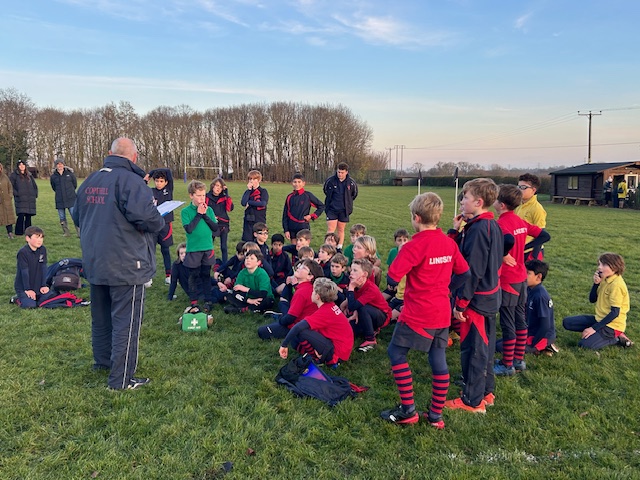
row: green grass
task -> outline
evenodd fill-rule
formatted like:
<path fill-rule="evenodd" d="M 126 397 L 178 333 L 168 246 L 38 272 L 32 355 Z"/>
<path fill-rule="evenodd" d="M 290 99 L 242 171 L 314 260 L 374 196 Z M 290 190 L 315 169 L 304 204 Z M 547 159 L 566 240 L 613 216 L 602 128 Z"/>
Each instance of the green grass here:
<path fill-rule="evenodd" d="M 498 378 L 496 405 L 484 416 L 445 411 L 446 431 L 435 431 L 423 423 L 405 428 L 384 424 L 378 417 L 380 411 L 394 405 L 398 400 L 385 349 L 392 331 L 382 332 L 379 348 L 367 354 L 356 353 L 337 373 L 372 389 L 331 409 L 314 400 L 300 400 L 275 385 L 274 376 L 284 363 L 277 355 L 278 342 L 260 342 L 255 331 L 264 319 L 254 316 L 227 316 L 216 306 L 214 327 L 204 334 L 185 334 L 175 324 L 188 299 L 182 290 L 175 302 L 167 302 L 161 267 L 148 296 L 141 338 L 139 374 L 154 379 L 150 386 L 131 392 L 113 393 L 106 390 L 106 374 L 92 371 L 89 308 L 21 311 L 7 302 L 13 291 L 16 252 L 25 242 L 0 238 L 2 253 L 0 257 L 0 373 L 0 479 L 53 479 L 122 478 L 211 479 L 223 477 L 222 464 L 233 461 L 233 469 L 224 477 L 242 479 L 299 478 L 333 479 L 514 478 L 639 478 L 640 456 L 640 398 L 639 349 L 610 348 L 597 353 L 577 349 L 578 335 L 561 330 L 563 316 L 594 310 L 587 298 L 598 253 L 610 250 L 625 255 L 632 306 L 628 331 L 631 339 L 640 339 L 637 310 L 640 281 L 637 240 L 638 211 L 546 204 L 551 240 L 546 249 L 551 268 L 546 285 L 554 300 L 560 353 L 552 358 L 526 358 L 530 369 L 514 378 Z M 364 223 L 378 242 L 383 260 L 392 245 L 395 228 L 411 228 L 407 206 L 417 189 L 406 187 L 362 187 L 351 221 Z M 46 181 L 39 181 L 38 215 L 33 220 L 45 230 L 50 262 L 66 256 L 80 256 L 78 238 L 62 238 L 51 190 Z M 424 353 L 410 353 L 418 408 L 424 408 L 430 397 L 430 373 Z M 270 193 L 269 222 L 272 234 L 280 230 L 281 206 L 290 186 L 266 184 Z M 237 204 L 232 216 L 231 249 L 240 236 L 242 209 L 238 203 L 245 185 L 237 183 L 228 187 Z M 439 188 L 446 205 L 442 226 L 447 229 L 453 214 L 454 188 Z M 452 377 L 460 373 L 458 347 L 447 351 Z M 317 248 L 325 230 L 324 220 L 312 226 Z M 178 182 L 175 198 L 186 199 L 186 186 Z M 184 239 L 184 232 L 176 221 L 176 243 Z M 319 185 L 309 189 L 320 195 Z M 449 398 L 458 390 L 452 385 Z"/>

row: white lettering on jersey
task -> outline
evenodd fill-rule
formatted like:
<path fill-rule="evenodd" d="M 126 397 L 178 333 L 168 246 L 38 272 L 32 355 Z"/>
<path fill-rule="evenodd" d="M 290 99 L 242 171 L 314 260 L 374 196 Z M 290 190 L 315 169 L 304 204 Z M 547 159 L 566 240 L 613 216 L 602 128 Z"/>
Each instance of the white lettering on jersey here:
<path fill-rule="evenodd" d="M 450 263 L 452 260 L 452 256 L 442 256 L 440 257 L 433 257 L 429 259 L 429 265 L 437 265 L 441 264 Z"/>

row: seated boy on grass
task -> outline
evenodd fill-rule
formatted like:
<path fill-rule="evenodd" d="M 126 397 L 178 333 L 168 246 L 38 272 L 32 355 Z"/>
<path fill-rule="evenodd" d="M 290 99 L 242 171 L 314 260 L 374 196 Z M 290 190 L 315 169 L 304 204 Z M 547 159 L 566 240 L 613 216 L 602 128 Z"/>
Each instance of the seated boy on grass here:
<path fill-rule="evenodd" d="M 265 270 L 260 267 L 262 259 L 262 253 L 257 249 L 253 249 L 246 252 L 244 262 L 246 267 L 240 271 L 236 279 L 235 284 L 232 289 L 228 289 L 224 284 L 218 283 L 221 292 L 228 292 L 226 296 L 229 305 L 224 308 L 224 312 L 228 314 L 235 314 L 250 311 L 263 311 L 273 306 L 274 300 L 269 277 Z"/>
<path fill-rule="evenodd" d="M 272 286 L 275 293 L 279 295 L 282 293 L 286 283 L 286 278 L 292 274 L 292 266 L 290 258 L 283 250 L 284 242 L 284 236 L 281 234 L 274 234 L 271 238 L 271 244 L 270 259 L 273 272 Z"/>
<path fill-rule="evenodd" d="M 280 357 L 284 359 L 288 358 L 288 344 L 302 354 L 308 353 L 319 363 L 324 363 L 328 365 L 336 365 L 349 359 L 352 350 L 354 338 L 352 330 L 346 317 L 335 303 L 337 296 L 337 285 L 327 278 L 317 278 L 313 284 L 312 300 L 318 307 L 315 313 L 304 318 L 291 329 L 283 341 L 279 350 Z"/>
<path fill-rule="evenodd" d="M 272 318 L 276 321 L 258 328 L 258 335 L 261 339 L 266 340 L 273 338 L 284 338 L 295 324 L 303 318 L 305 318 L 317 310 L 316 304 L 312 302 L 311 297 L 314 280 L 322 276 L 322 270 L 318 264 L 312 260 L 306 259 L 298 263 L 294 271 L 295 285 L 295 290 L 292 298 L 288 305 L 288 309 L 286 313 L 278 314 L 273 314 Z"/>
<path fill-rule="evenodd" d="M 22 308 L 36 308 L 44 301 L 56 295 L 56 292 L 50 290 L 46 284 L 47 262 L 47 252 L 45 247 L 43 246 L 44 234 L 43 230 L 37 226 L 30 226 L 25 229 L 24 233 L 26 244 L 17 253 L 17 266 L 14 284 L 16 295 L 10 300 Z"/>
<path fill-rule="evenodd" d="M 377 345 L 376 336 L 380 329 L 389 324 L 391 317 L 391 309 L 383 297 L 380 291 L 373 281 L 369 280 L 373 271 L 373 265 L 367 259 L 354 259 L 349 276 L 350 282 L 346 294 L 346 301 L 341 305 L 341 309 L 349 319 L 355 334 L 363 336 L 365 341 L 359 345 L 358 351 L 366 352 L 372 349 Z"/>

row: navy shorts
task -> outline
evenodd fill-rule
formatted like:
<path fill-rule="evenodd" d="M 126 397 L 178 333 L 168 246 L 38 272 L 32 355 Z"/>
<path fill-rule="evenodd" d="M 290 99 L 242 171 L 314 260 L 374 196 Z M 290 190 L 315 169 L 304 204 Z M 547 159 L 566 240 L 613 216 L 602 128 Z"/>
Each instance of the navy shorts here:
<path fill-rule="evenodd" d="M 198 268 L 203 265 L 206 266 L 211 266 L 215 264 L 215 256 L 213 250 L 204 251 L 187 252 L 185 256 L 184 263 L 185 267 L 193 269 Z"/>
<path fill-rule="evenodd" d="M 348 223 L 349 221 L 349 216 L 346 212 L 345 210 L 335 211 L 327 210 L 325 211 L 326 219 L 329 220 L 336 220 L 342 223 Z"/>
<path fill-rule="evenodd" d="M 424 336 L 416 332 L 402 322 L 398 322 L 396 326 L 390 343 L 403 347 L 417 350 L 425 352 L 429 352 L 432 346 L 439 348 L 445 349 L 447 346 L 449 331 L 448 327 L 440 329 L 423 329 L 428 336 Z"/>

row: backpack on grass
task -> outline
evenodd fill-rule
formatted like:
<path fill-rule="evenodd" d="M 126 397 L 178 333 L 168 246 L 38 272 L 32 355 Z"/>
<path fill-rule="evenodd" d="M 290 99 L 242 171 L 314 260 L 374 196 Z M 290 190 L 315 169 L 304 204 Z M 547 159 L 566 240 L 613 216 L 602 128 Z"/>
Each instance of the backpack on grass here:
<path fill-rule="evenodd" d="M 46 283 L 50 288 L 59 292 L 65 292 L 78 289 L 82 287 L 82 279 L 84 276 L 82 265 L 82 260 L 78 258 L 65 258 L 49 266 L 47 272 Z"/>
<path fill-rule="evenodd" d="M 275 379 L 276 383 L 285 387 L 297 396 L 304 398 L 308 397 L 319 399 L 331 407 L 348 398 L 352 398 L 366 389 L 352 384 L 346 378 L 329 376 L 314 364 L 311 356 L 306 354 L 290 361 L 281 368 Z"/>

